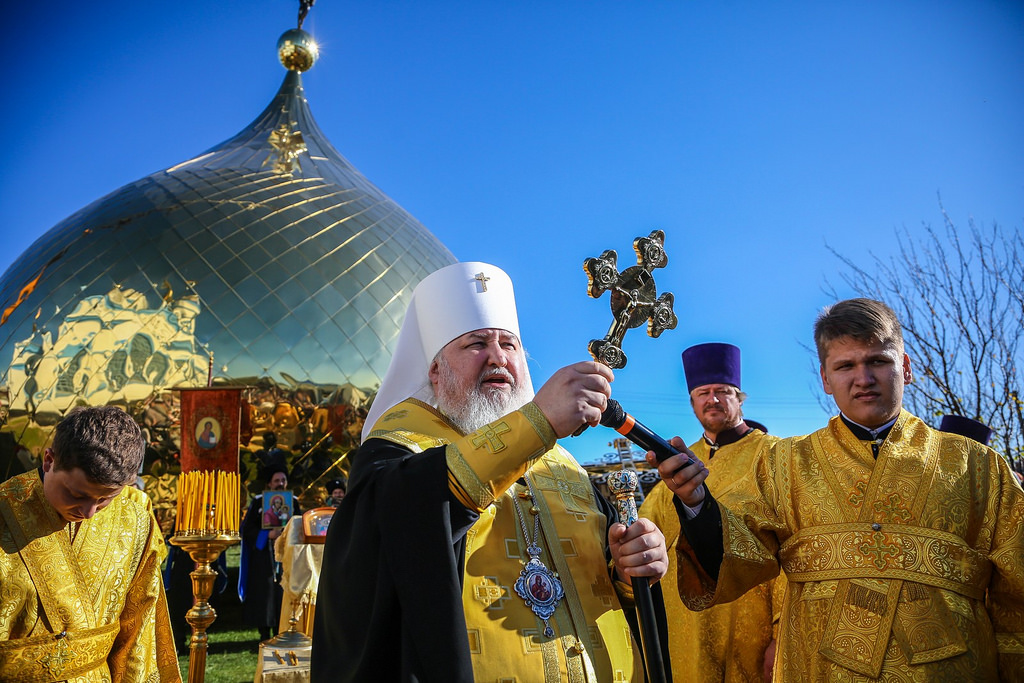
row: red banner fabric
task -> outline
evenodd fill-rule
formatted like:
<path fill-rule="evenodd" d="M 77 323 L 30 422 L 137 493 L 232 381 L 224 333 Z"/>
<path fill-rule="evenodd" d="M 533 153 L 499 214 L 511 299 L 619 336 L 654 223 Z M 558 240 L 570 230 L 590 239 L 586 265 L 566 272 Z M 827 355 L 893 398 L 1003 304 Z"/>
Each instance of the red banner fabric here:
<path fill-rule="evenodd" d="M 182 472 L 218 470 L 237 473 L 239 466 L 239 435 L 241 420 L 241 393 L 244 387 L 215 387 L 211 388 L 180 388 L 181 400 L 181 460 Z"/>

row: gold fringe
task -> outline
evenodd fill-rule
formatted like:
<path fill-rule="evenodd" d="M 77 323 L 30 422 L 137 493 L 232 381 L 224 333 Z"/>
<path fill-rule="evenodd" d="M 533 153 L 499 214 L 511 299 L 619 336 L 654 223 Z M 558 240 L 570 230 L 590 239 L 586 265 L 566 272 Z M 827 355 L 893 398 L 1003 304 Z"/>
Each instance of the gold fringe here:
<path fill-rule="evenodd" d="M 903 587 L 905 599 L 909 601 L 917 601 L 927 599 L 930 597 L 926 586 L 922 584 L 914 582 L 906 582 Z"/>
<path fill-rule="evenodd" d="M 856 584 L 851 585 L 845 602 L 849 605 L 855 606 L 875 614 L 884 614 L 887 610 L 887 598 L 885 594 L 870 589 Z"/>

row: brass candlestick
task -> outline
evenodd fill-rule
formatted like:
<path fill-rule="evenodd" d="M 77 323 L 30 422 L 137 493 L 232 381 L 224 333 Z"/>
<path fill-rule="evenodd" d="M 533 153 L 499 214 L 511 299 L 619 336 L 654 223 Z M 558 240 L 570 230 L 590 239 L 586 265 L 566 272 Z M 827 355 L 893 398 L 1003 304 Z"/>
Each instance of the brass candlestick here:
<path fill-rule="evenodd" d="M 238 532 L 199 531 L 179 533 L 170 538 L 170 543 L 185 550 L 196 563 L 196 569 L 190 574 L 192 582 L 194 605 L 186 614 L 186 621 L 192 626 L 192 634 L 190 644 L 188 683 L 203 683 L 205 676 L 205 670 L 208 640 L 207 629 L 216 618 L 216 613 L 208 601 L 212 593 L 217 573 L 210 566 L 227 547 L 241 541 Z"/>

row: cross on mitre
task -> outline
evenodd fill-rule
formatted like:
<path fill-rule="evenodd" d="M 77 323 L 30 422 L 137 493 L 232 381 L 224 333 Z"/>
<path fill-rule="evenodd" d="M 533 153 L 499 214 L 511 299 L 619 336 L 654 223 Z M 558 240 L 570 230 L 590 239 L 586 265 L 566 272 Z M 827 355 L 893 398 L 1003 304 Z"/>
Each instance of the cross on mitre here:
<path fill-rule="evenodd" d="M 475 275 L 473 279 L 479 282 L 481 286 L 480 292 L 487 292 L 487 287 L 486 282 L 492 278 L 486 276 L 483 272 L 480 272 Z"/>

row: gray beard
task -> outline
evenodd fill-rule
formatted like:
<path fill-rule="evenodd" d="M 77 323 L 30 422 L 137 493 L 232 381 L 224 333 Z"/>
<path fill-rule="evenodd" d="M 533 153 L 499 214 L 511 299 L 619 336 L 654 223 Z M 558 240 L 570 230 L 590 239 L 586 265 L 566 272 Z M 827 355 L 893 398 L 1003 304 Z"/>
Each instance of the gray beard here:
<path fill-rule="evenodd" d="M 437 360 L 440 374 L 438 387 L 435 393 L 435 405 L 448 419 L 457 428 L 464 434 L 468 434 L 522 407 L 533 398 L 532 383 L 528 374 L 515 384 L 510 393 L 480 385 L 479 377 L 474 386 L 463 387 L 445 359 L 439 356 Z"/>

